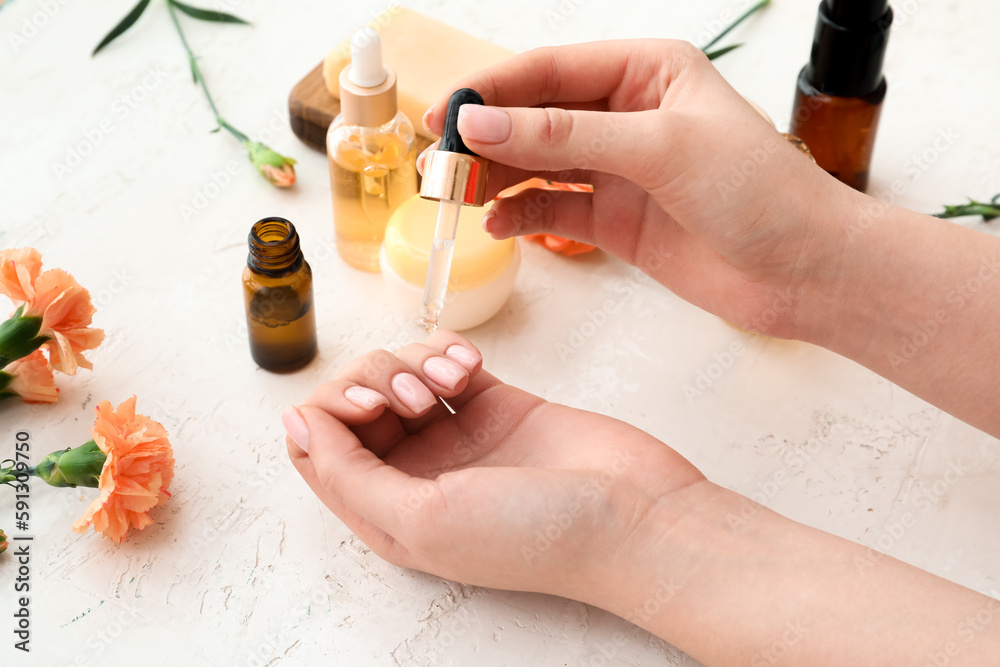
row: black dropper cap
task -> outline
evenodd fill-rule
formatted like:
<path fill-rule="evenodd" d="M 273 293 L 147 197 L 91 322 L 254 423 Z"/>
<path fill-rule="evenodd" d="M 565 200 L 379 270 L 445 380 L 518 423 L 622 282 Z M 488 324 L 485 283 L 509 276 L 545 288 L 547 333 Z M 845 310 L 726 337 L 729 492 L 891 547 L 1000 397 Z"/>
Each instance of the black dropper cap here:
<path fill-rule="evenodd" d="M 883 81 L 882 68 L 893 13 L 886 0 L 822 0 L 819 7 L 817 25 L 806 75 L 811 84 L 822 93 L 842 97 L 863 97 L 875 91 Z"/>
<path fill-rule="evenodd" d="M 482 97 L 475 90 L 464 88 L 456 91 L 449 98 L 441 140 L 437 149 L 428 152 L 423 165 L 423 177 L 420 188 L 420 196 L 429 200 L 458 202 L 470 206 L 483 206 L 485 202 L 486 184 L 489 161 L 476 154 L 466 146 L 458 131 L 457 125 L 460 106 L 464 104 L 484 104 Z"/>
<path fill-rule="evenodd" d="M 457 129 L 457 124 L 459 109 L 464 104 L 473 104 L 484 105 L 483 99 L 478 92 L 470 88 L 460 88 L 449 97 L 443 131 L 439 146 L 439 150 L 459 153 L 476 156 L 474 152 L 466 146 Z"/>

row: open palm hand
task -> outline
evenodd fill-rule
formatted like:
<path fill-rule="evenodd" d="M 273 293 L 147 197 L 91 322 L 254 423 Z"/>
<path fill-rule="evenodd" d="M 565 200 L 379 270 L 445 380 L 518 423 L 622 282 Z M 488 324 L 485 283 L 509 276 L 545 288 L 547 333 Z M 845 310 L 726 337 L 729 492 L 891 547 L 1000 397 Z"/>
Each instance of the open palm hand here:
<path fill-rule="evenodd" d="M 630 538 L 649 510 L 672 492 L 704 479 L 700 473 L 673 450 L 645 433 L 615 419 L 551 403 L 502 382 L 481 369 L 481 355 L 466 339 L 442 330 L 429 337 L 426 344 L 406 346 L 395 355 L 380 350 L 355 359 L 335 379 L 319 388 L 304 405 L 285 414 L 291 460 L 315 493 L 376 553 L 393 563 L 473 584 L 515 590 L 528 590 L 573 596 L 598 577 L 606 580 L 618 553 L 629 550 Z M 301 415 L 306 431 L 293 424 Z"/>

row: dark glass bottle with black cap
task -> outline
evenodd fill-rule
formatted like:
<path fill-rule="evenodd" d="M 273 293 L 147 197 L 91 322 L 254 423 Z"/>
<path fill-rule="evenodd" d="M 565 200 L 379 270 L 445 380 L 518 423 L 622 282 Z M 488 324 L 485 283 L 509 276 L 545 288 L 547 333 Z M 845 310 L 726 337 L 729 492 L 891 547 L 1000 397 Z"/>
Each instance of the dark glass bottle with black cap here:
<path fill-rule="evenodd" d="M 887 88 L 882 69 L 893 14 L 887 0 L 821 0 L 809 63 L 800 72 L 792 113 L 790 132 L 804 140 L 819 165 L 842 182 L 862 191 L 867 187 L 870 166 L 881 109 Z"/>
<path fill-rule="evenodd" d="M 250 348 L 253 359 L 261 368 L 277 372 L 292 371 L 305 365 L 315 356 L 317 349 L 316 323 L 313 303 L 312 272 L 301 251 L 299 237 L 292 223 L 280 217 L 269 217 L 254 223 L 248 237 L 249 253 L 242 277 Z"/>

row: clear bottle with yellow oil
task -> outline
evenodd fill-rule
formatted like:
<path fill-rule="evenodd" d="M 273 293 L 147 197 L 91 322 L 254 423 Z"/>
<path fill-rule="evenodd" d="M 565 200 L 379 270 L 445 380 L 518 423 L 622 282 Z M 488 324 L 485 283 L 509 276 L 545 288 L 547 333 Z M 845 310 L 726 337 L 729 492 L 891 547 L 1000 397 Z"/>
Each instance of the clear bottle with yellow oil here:
<path fill-rule="evenodd" d="M 351 41 L 352 61 L 340 74 L 341 112 L 330 126 L 327 137 L 327 149 L 330 171 L 335 234 L 338 253 L 350 266 L 367 271 L 379 272 L 379 253 L 388 220 L 397 207 L 417 192 L 415 133 L 409 119 L 397 108 L 395 71 L 382 63 L 381 44 L 377 33 L 370 29 L 361 29 L 354 34 Z"/>

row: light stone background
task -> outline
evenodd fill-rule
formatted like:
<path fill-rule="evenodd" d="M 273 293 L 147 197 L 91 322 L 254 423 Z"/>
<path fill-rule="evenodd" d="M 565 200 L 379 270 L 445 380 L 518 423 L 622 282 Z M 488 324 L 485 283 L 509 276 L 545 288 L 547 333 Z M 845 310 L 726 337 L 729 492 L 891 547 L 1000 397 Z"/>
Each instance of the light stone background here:
<path fill-rule="evenodd" d="M 0 405 L 3 456 L 12 452 L 15 430 L 30 430 L 34 457 L 86 440 L 97 401 L 139 395 L 139 409 L 164 423 L 178 458 L 173 500 L 156 514 L 156 524 L 120 546 L 69 530 L 95 492 L 32 486 L 32 654 L 12 651 L 13 563 L 0 558 L 0 661 L 18 666 L 120 665 L 133 656 L 150 665 L 696 665 L 683 652 L 603 611 L 563 599 L 479 589 L 400 569 L 380 561 L 314 498 L 287 461 L 278 414 L 360 352 L 421 338 L 416 325 L 382 306 L 382 279 L 350 270 L 334 255 L 326 158 L 299 143 L 287 127 L 286 94 L 335 44 L 386 7 L 378 2 L 214 2 L 254 21 L 252 28 L 184 22 L 218 102 L 231 123 L 257 136 L 298 159 L 299 184 L 291 191 L 277 191 L 252 172 L 229 136 L 209 134 L 213 120 L 191 76 L 162 1 L 100 58 L 88 52 L 133 1 L 12 0 L 0 10 L 0 247 L 38 246 L 48 266 L 66 268 L 93 292 L 107 340 L 91 357 L 97 370 L 57 379 L 63 393 L 57 406 Z M 794 519 L 866 544 L 979 591 L 1000 597 L 1000 449 L 996 440 L 953 419 L 855 364 L 806 344 L 752 337 L 685 303 L 615 259 L 597 255 L 568 260 L 527 244 L 515 294 L 499 317 L 469 333 L 496 374 L 547 398 L 611 415 L 643 428 L 679 450 L 716 482 L 751 496 Z M 896 181 L 902 205 L 923 211 L 1000 191 L 1000 136 L 997 119 L 1000 5 L 986 0 L 895 0 L 897 14 L 886 65 L 890 85 L 875 156 L 871 192 L 885 192 Z M 423 0 L 404 4 L 514 50 L 603 38 L 674 37 L 695 40 L 749 3 L 742 0 L 671 1 L 539 0 Z M 248 227 L 265 215 L 283 215 L 296 223 L 315 273 L 321 352 L 308 368 L 290 376 L 257 370 L 246 351 L 240 285 Z M 732 37 L 748 44 L 717 63 L 735 87 L 764 107 L 785 130 L 797 72 L 807 59 L 817 3 L 813 0 L 780 0 Z M 13 495 L 0 491 L 0 526 L 13 533 Z M 619 311 L 595 327 L 587 317 L 609 298 Z M 701 372 L 715 377 L 702 396 L 685 396 Z M 727 369 L 712 365 L 737 341 L 743 349 Z M 955 484 L 941 481 L 952 463 L 969 469 Z M 73 151 L 88 152 L 74 169 L 60 170 Z M 626 644 L 607 648 L 618 631 Z M 995 234 L 1000 222 L 975 227 Z M 914 525 L 897 531 L 908 512 Z"/>

